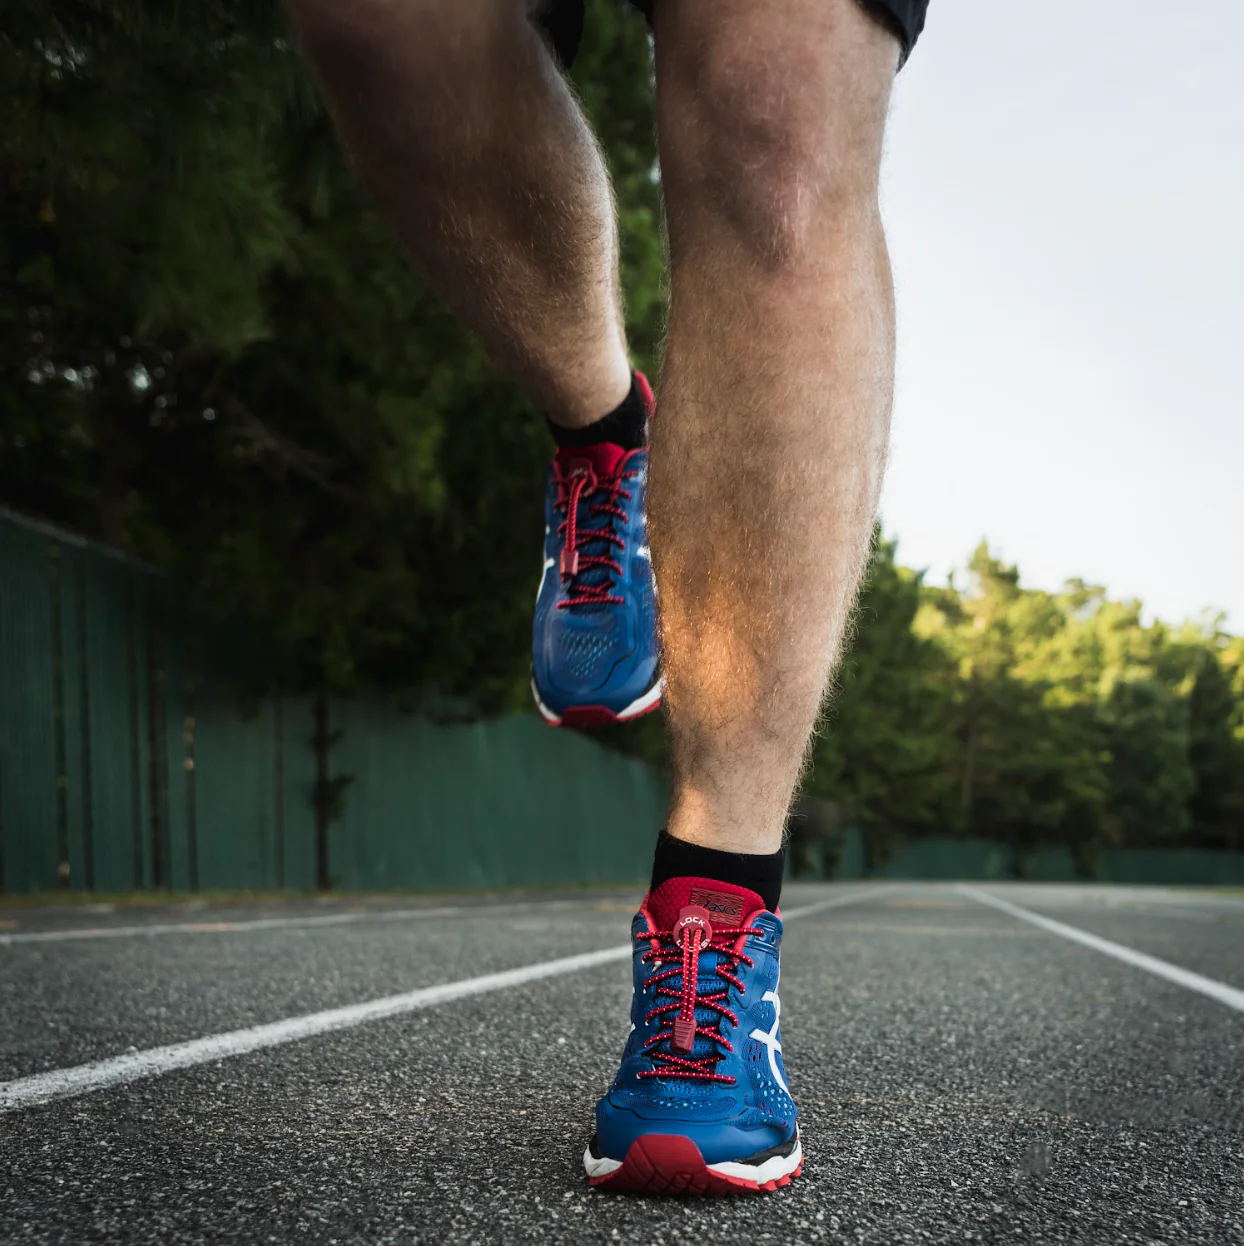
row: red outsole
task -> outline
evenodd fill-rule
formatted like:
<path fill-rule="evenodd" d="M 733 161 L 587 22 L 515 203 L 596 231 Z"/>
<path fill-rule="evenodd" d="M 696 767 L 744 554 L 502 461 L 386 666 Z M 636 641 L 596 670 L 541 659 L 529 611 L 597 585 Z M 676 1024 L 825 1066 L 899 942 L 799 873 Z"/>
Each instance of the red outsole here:
<path fill-rule="evenodd" d="M 656 1195 L 725 1196 L 770 1192 L 787 1184 L 802 1173 L 802 1163 L 791 1173 L 763 1183 L 724 1175 L 713 1171 L 707 1166 L 695 1144 L 689 1138 L 673 1135 L 649 1135 L 637 1139 L 632 1143 L 620 1168 L 604 1176 L 588 1178 L 590 1186 L 613 1192 Z"/>
<path fill-rule="evenodd" d="M 553 725 L 575 728 L 584 728 L 611 725 L 623 722 L 632 722 L 660 708 L 659 700 L 651 706 L 624 719 L 603 706 L 580 706 L 566 709 L 559 723 Z"/>

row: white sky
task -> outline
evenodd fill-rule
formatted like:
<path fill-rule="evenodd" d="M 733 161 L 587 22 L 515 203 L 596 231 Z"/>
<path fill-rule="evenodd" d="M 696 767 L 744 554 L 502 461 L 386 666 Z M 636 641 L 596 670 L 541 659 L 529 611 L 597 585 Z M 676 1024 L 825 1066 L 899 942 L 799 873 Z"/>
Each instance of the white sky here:
<path fill-rule="evenodd" d="M 1029 585 L 1056 589 L 1070 575 L 1104 584 L 1114 597 L 1141 597 L 1149 613 L 1176 622 L 1212 606 L 1229 611 L 1229 629 L 1244 632 L 1244 5 L 1237 1 L 1049 0 L 1026 6 L 992 0 L 932 0 L 926 31 L 896 88 L 883 181 L 883 200 L 898 288 L 900 360 L 891 463 L 881 509 L 886 532 L 899 538 L 899 559 L 942 582 L 984 535 Z"/>

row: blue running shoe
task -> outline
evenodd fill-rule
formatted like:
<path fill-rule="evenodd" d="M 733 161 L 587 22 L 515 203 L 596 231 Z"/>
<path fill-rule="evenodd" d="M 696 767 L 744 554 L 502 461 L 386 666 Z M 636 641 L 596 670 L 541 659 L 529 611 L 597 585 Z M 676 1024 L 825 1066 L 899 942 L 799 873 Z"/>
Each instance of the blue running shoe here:
<path fill-rule="evenodd" d="M 648 449 L 627 450 L 609 442 L 586 447 L 558 449 L 548 473 L 543 571 L 533 623 L 533 693 L 542 716 L 552 725 L 591 726 L 634 719 L 659 707 L 662 691 L 655 597 L 645 514 Z M 651 402 L 651 391 L 641 376 L 640 383 Z"/>
<path fill-rule="evenodd" d="M 782 922 L 751 890 L 701 878 L 669 879 L 647 897 L 631 928 L 635 944 L 632 1028 L 614 1084 L 596 1106 L 596 1131 L 583 1158 L 589 1183 L 602 1189 L 653 1194 L 720 1195 L 772 1191 L 802 1172 L 803 1156 L 796 1116 L 781 1057 L 778 986 Z"/>

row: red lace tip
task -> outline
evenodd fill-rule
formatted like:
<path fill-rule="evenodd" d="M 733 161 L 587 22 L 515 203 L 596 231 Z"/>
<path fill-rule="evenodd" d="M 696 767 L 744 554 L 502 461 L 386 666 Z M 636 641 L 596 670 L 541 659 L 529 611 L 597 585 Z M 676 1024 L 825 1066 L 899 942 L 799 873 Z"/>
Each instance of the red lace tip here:
<path fill-rule="evenodd" d="M 679 1018 L 674 1021 L 671 1047 L 675 1050 L 687 1053 L 691 1052 L 694 1046 L 696 1033 L 696 1023 L 694 1018 L 685 1019 Z"/>
<path fill-rule="evenodd" d="M 579 556 L 577 551 L 563 549 L 561 554 L 560 569 L 562 576 L 572 578 L 578 574 L 579 564 Z"/>

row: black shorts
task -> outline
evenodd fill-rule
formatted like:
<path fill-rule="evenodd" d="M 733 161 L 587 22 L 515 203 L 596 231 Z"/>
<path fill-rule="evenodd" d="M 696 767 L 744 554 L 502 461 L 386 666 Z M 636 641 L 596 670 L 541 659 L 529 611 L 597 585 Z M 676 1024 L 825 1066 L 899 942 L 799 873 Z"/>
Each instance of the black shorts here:
<path fill-rule="evenodd" d="M 568 67 L 574 59 L 582 34 L 586 0 L 549 0 L 539 19 L 547 31 L 563 64 Z M 928 0 L 859 0 L 894 32 L 903 46 L 902 61 L 906 60 L 924 26 Z M 632 0 L 633 4 L 650 19 L 653 0 Z"/>

